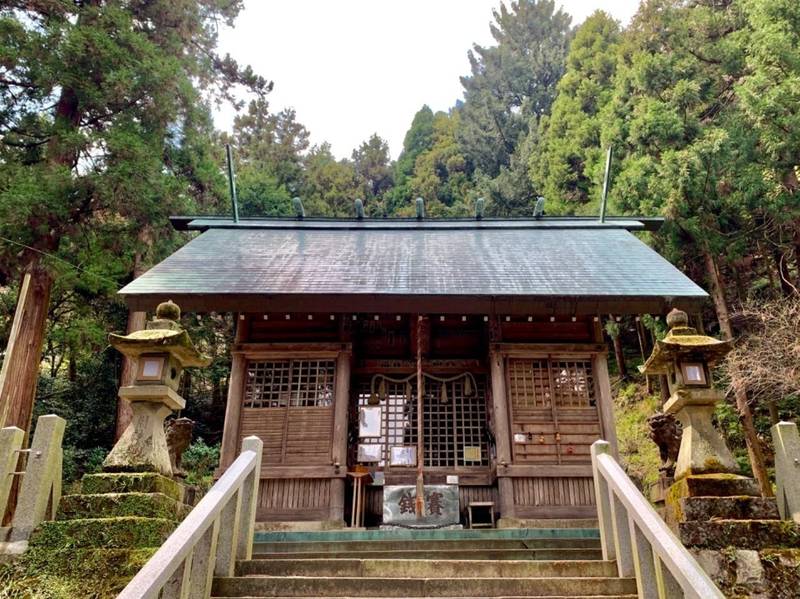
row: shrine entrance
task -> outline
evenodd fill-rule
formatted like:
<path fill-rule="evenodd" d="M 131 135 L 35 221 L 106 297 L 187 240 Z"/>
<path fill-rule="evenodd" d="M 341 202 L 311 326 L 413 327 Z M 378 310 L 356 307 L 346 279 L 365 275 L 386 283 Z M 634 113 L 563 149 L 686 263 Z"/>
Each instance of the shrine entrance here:
<path fill-rule="evenodd" d="M 476 468 L 489 468 L 489 452 L 485 377 L 466 373 L 452 375 L 423 373 L 422 438 L 420 444 L 418 423 L 417 374 L 402 376 L 382 374 L 360 379 L 357 384 L 359 412 L 357 462 L 371 463 L 386 474 L 398 474 L 404 479 L 417 465 L 418 451 L 421 446 L 423 471 L 429 473 L 450 473 L 469 472 Z"/>
<path fill-rule="evenodd" d="M 422 402 L 418 401 L 418 377 L 416 373 L 378 373 L 360 376 L 353 382 L 357 409 L 357 421 L 352 428 L 355 445 L 354 462 L 368 467 L 378 484 L 367 489 L 366 525 L 381 524 L 387 491 L 397 485 L 415 485 L 421 470 L 426 490 L 426 501 L 439 493 L 429 493 L 430 485 L 450 485 L 455 495 L 447 503 L 465 508 L 477 493 L 490 496 L 496 492 L 491 480 L 492 444 L 488 418 L 490 411 L 487 401 L 487 377 L 484 373 L 460 372 L 428 372 L 423 368 L 422 381 Z M 408 500 L 409 496 L 400 496 L 399 506 L 402 510 L 402 499 Z"/>

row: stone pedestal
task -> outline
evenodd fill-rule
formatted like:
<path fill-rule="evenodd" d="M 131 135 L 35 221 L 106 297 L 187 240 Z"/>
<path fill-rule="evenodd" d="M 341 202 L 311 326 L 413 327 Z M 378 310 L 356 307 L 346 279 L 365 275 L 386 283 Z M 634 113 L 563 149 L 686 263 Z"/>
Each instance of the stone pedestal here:
<path fill-rule="evenodd" d="M 722 399 L 720 393 L 713 389 L 696 390 L 677 390 L 664 406 L 665 413 L 674 414 L 682 424 L 683 430 L 680 448 L 675 468 L 674 478 L 676 481 L 691 475 L 719 473 L 737 473 L 739 469 L 730 451 L 719 433 L 713 426 L 712 417 L 716 404 Z"/>
<path fill-rule="evenodd" d="M 173 473 L 164 428 L 164 419 L 174 411 L 185 407 L 185 401 L 170 388 L 164 385 L 122 387 L 118 395 L 131 403 L 133 415 L 130 423 L 103 463 L 103 469 L 108 472 L 157 472 L 170 477 Z"/>

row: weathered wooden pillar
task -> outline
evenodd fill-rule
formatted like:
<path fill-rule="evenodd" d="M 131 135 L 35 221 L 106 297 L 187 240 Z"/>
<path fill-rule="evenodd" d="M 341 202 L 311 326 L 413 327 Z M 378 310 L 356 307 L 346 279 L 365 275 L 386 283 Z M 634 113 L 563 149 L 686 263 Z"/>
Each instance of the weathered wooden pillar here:
<path fill-rule="evenodd" d="M 347 467 L 347 447 L 348 411 L 350 396 L 350 385 L 352 350 L 348 344 L 337 356 L 334 401 L 334 421 L 332 445 L 332 461 L 334 466 L 336 477 L 331 480 L 330 519 L 337 521 L 344 521 L 345 480 L 343 476 Z"/>
<path fill-rule="evenodd" d="M 15 426 L 26 432 L 29 430 L 33 404 L 36 392 L 52 282 L 52 276 L 41 266 L 37 266 L 25 273 L 21 283 L 14 317 L 0 375 L 0 427 Z"/>
<path fill-rule="evenodd" d="M 497 473 L 500 516 L 508 518 L 514 516 L 513 482 L 511 478 L 507 476 L 508 467 L 512 462 L 510 438 L 510 427 L 505 380 L 505 370 L 504 357 L 496 348 L 492 348 L 489 355 L 491 375 L 494 429 L 497 453 Z"/>
<path fill-rule="evenodd" d="M 607 354 L 595 354 L 593 357 L 593 367 L 598 394 L 598 403 L 603 439 L 609 443 L 612 455 L 618 460 L 618 449 L 615 423 L 613 407 L 614 404 L 608 369 Z"/>
<path fill-rule="evenodd" d="M 245 381 L 245 355 L 234 348 L 232 352 L 231 368 L 229 377 L 228 390 L 220 457 L 220 470 L 226 469 L 236 459 L 239 443 L 240 418 Z M 235 344 L 244 342 L 245 330 L 244 321 L 238 318 L 236 327 Z"/>

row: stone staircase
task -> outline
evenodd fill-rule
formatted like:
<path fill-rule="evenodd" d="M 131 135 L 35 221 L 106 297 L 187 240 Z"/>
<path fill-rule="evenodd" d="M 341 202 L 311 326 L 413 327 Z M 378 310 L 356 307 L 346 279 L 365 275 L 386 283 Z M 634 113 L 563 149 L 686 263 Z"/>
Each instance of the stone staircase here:
<path fill-rule="evenodd" d="M 237 563 L 236 577 L 215 579 L 211 596 L 216 598 L 297 597 L 506 597 L 633 599 L 636 595 L 635 579 L 618 579 L 615 562 L 602 561 L 597 529 L 519 529 L 515 530 L 355 531 L 256 533 L 253 559 Z"/>

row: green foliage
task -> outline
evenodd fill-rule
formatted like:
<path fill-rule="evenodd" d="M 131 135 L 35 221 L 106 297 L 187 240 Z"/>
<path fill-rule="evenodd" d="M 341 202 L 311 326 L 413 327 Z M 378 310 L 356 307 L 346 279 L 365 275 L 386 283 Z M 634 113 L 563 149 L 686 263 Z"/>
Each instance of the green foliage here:
<path fill-rule="evenodd" d="M 495 22 L 491 26 L 491 33 L 498 45 L 485 47 L 475 45 L 469 53 L 471 75 L 461 78 L 466 93 L 463 111 L 463 124 L 458 133 L 459 142 L 465 154 L 472 164 L 491 178 L 498 176 L 503 166 L 508 167 L 518 143 L 527 134 L 529 122 L 537 123 L 539 118 L 548 113 L 556 93 L 556 86 L 563 72 L 571 30 L 571 17 L 560 9 L 556 10 L 554 0 L 515 0 L 508 5 L 502 4 L 493 14 Z"/>
<path fill-rule="evenodd" d="M 627 473 L 646 493 L 649 486 L 657 482 L 660 459 L 657 446 L 650 440 L 647 419 L 659 410 L 660 403 L 659 398 L 644 394 L 640 385 L 636 383 L 629 383 L 618 391 L 614 404 L 616 429 L 621 462 Z"/>
<path fill-rule="evenodd" d="M 101 471 L 102 464 L 108 452 L 104 447 L 96 447 L 89 449 L 81 449 L 68 445 L 63 447 L 63 479 L 64 483 L 71 483 L 80 480 L 84 474 L 93 474 Z"/>
<path fill-rule="evenodd" d="M 187 472 L 186 483 L 199 486 L 203 488 L 209 488 L 213 483 L 213 471 L 219 465 L 220 445 L 218 444 L 210 446 L 205 443 L 202 438 L 197 438 L 185 451 L 182 458 L 182 467 Z"/>
<path fill-rule="evenodd" d="M 530 158 L 530 177 L 534 186 L 547 200 L 547 211 L 552 214 L 576 214 L 597 213 L 598 194 L 603 175 L 605 153 L 601 147 L 600 137 L 603 124 L 602 111 L 611 99 L 616 69 L 617 54 L 621 36 L 619 24 L 604 12 L 598 10 L 577 29 L 566 59 L 566 70 L 558 85 L 558 94 L 553 104 L 551 115 L 542 117 L 537 136 L 537 142 Z"/>

